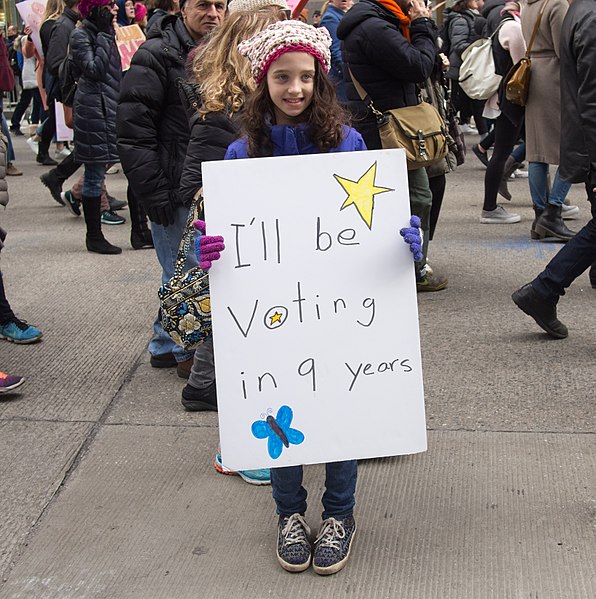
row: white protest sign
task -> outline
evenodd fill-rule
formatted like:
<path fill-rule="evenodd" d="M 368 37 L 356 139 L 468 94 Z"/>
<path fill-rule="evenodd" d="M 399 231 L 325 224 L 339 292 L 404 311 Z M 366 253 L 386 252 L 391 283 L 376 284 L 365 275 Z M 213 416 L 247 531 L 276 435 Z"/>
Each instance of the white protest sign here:
<path fill-rule="evenodd" d="M 225 236 L 226 249 L 210 271 L 211 297 L 222 457 L 224 465 L 234 470 L 284 466 L 415 453 L 426 450 L 426 432 L 414 267 L 411 253 L 398 232 L 408 224 L 410 215 L 404 150 L 377 151 L 210 162 L 203 165 L 207 234 Z"/>
<path fill-rule="evenodd" d="M 55 101 L 55 112 L 56 134 L 56 140 L 62 142 L 69 141 L 73 141 L 74 137 L 74 133 L 73 129 L 67 126 L 65 120 L 64 107 L 62 103 Z"/>
<path fill-rule="evenodd" d="M 39 30 L 41 25 L 41 21 L 46 7 L 46 0 L 24 0 L 16 4 L 17 9 L 21 15 L 23 22 L 32 29 L 31 38 L 40 56 L 43 57 L 43 53 L 41 41 L 39 34 Z"/>

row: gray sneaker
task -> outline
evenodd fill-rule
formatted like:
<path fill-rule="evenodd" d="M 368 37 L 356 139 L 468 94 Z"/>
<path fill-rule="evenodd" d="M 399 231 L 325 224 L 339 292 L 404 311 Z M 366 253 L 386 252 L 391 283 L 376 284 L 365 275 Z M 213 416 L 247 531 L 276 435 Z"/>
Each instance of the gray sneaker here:
<path fill-rule="evenodd" d="M 311 547 L 308 538 L 310 530 L 303 516 L 299 513 L 295 513 L 290 516 L 279 516 L 278 528 L 277 553 L 278 560 L 283 569 L 290 572 L 301 572 L 305 570 L 309 567 L 311 560 Z"/>
<path fill-rule="evenodd" d="M 482 210 L 480 219 L 480 223 L 487 224 L 508 224 L 520 222 L 521 218 L 519 214 L 507 212 L 502 206 L 498 205 L 494 210 L 490 211 Z"/>
<path fill-rule="evenodd" d="M 350 550 L 356 527 L 355 521 L 353 516 L 347 516 L 341 519 L 329 518 L 323 521 L 317 537 L 315 541 L 315 545 L 313 563 L 313 568 L 316 573 L 322 575 L 326 575 L 333 574 L 341 570 L 346 564 L 349 557 Z"/>
<path fill-rule="evenodd" d="M 120 225 L 126 223 L 125 219 L 116 213 L 110 210 L 105 210 L 101 212 L 101 223 L 108 225 Z"/>
<path fill-rule="evenodd" d="M 569 200 L 565 200 L 565 202 L 562 206 L 561 217 L 565 220 L 574 219 L 578 217 L 580 210 L 578 206 L 569 204 Z"/>

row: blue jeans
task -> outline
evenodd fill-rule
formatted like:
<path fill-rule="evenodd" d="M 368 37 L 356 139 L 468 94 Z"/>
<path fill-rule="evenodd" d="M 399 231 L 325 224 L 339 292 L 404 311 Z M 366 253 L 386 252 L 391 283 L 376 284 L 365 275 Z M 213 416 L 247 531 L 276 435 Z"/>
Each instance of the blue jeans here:
<path fill-rule="evenodd" d="M 515 147 L 511 153 L 511 155 L 517 163 L 522 163 L 525 159 L 526 147 L 525 143 L 523 143 Z"/>
<path fill-rule="evenodd" d="M 323 520 L 332 517 L 339 518 L 352 514 L 355 503 L 355 493 L 357 477 L 357 460 L 326 463 L 326 474 L 325 491 L 322 498 L 323 508 Z M 304 514 L 307 508 L 307 492 L 302 485 L 303 477 L 303 466 L 291 466 L 282 468 L 274 468 L 270 470 L 273 497 L 276 503 L 278 515 L 287 516 L 297 513 Z"/>
<path fill-rule="evenodd" d="M 100 197 L 102 192 L 102 187 L 105 176 L 106 169 L 106 165 L 101 163 L 89 163 L 84 165 L 84 178 L 82 192 L 83 196 L 92 197 Z"/>
<path fill-rule="evenodd" d="M 559 297 L 565 294 L 565 289 L 570 286 L 572 282 L 596 262 L 596 192 L 591 191 L 593 186 L 586 184 L 588 198 L 591 204 L 592 219 L 571 239 L 561 249 L 549 263 L 543 272 L 531 283 L 536 292 L 549 302 L 554 303 L 558 302 Z"/>
<path fill-rule="evenodd" d="M 571 186 L 571 184 L 560 179 L 558 167 L 549 195 L 547 189 L 547 178 L 549 170 L 549 165 L 541 162 L 530 162 L 528 167 L 530 192 L 533 204 L 540 209 L 544 210 L 547 202 L 554 205 L 561 206 L 564 202 Z"/>
<path fill-rule="evenodd" d="M 162 269 L 162 284 L 166 283 L 174 274 L 176 259 L 180 243 L 185 230 L 189 212 L 188 208 L 178 207 L 175 212 L 175 223 L 166 227 L 151 222 L 151 230 L 156 253 Z M 172 340 L 162 327 L 158 316 L 153 325 L 154 335 L 149 343 L 148 350 L 151 355 L 161 355 L 173 352 L 177 362 L 183 362 L 193 357 L 194 351 L 186 352 Z M 198 266 L 193 244 L 187 257 L 186 266 L 190 268 Z"/>

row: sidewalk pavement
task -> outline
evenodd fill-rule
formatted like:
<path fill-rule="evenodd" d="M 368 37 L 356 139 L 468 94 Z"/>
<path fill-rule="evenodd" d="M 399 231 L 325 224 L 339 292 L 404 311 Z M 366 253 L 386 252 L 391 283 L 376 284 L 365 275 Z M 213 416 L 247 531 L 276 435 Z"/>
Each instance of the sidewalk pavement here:
<path fill-rule="evenodd" d="M 0 261 L 9 299 L 16 314 L 43 329 L 43 342 L 29 347 L 0 342 L 0 370 L 26 376 L 27 382 L 15 394 L 0 396 L 0 599 L 247 599 L 309 597 L 432 599 L 590 599 L 596 596 L 594 387 L 596 383 L 596 295 L 585 273 L 561 300 L 559 314 L 571 331 L 567 340 L 551 340 L 509 300 L 511 292 L 534 277 L 561 246 L 528 241 L 532 214 L 526 180 L 512 181 L 512 209 L 521 213 L 523 222 L 509 226 L 479 225 L 484 169 L 470 152 L 467 164 L 450 176 L 437 236 L 431 245 L 431 265 L 449 276 L 448 290 L 419 296 L 429 449 L 423 454 L 361 462 L 357 495 L 357 532 L 349 565 L 335 576 L 323 579 L 310 570 L 298 576 L 280 570 L 275 559 L 276 520 L 269 487 L 251 487 L 237 477 L 218 475 L 211 466 L 218 439 L 216 414 L 184 413 L 179 401 L 183 382 L 173 370 L 151 369 L 146 348 L 157 307 L 159 269 L 153 251 L 131 251 L 128 225 L 103 227 L 109 240 L 125 248 L 121 256 L 101 256 L 84 250 L 84 223 L 54 202 L 37 178 L 45 169 L 36 164 L 23 138 L 16 138 L 17 164 L 25 176 L 8 178 L 11 200 L 0 221 L 9 233 Z M 325 479 L 322 466 L 306 468 L 306 483 L 311 499 L 307 518 L 315 529 L 320 519 L 319 500 Z M 582 208 L 580 220 L 568 224 L 577 229 L 587 221 L 588 208 L 581 186 L 574 186 L 570 198 Z M 125 198 L 126 184 L 122 174 L 107 177 L 111 194 Z"/>

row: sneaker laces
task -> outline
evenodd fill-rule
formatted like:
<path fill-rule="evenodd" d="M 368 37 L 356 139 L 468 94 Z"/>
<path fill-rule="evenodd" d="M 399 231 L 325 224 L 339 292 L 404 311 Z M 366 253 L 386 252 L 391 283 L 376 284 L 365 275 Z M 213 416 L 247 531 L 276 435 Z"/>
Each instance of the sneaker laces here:
<path fill-rule="evenodd" d="M 320 547 L 328 547 L 337 550 L 341 549 L 340 541 L 346 537 L 345 529 L 342 522 L 337 520 L 334 518 L 329 518 L 323 522 L 323 526 L 318 535 L 314 543 Z"/>
<path fill-rule="evenodd" d="M 307 535 L 311 532 L 304 518 L 301 514 L 296 513 L 291 515 L 282 529 L 282 535 L 286 544 L 301 544 L 307 542 Z"/>

